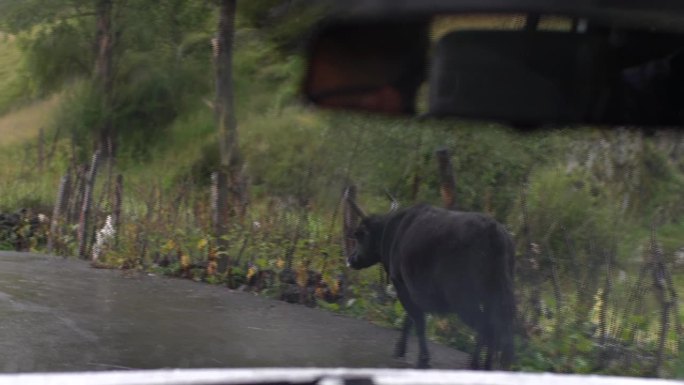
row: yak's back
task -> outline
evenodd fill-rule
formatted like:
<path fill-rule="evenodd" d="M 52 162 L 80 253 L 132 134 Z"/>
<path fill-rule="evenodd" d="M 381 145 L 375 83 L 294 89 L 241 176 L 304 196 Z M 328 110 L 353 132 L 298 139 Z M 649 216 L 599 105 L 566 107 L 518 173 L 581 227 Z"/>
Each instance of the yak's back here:
<path fill-rule="evenodd" d="M 395 231 L 391 231 L 393 239 L 393 254 L 412 254 L 418 253 L 422 254 L 446 252 L 465 252 L 470 250 L 479 254 L 486 253 L 492 246 L 503 247 L 508 234 L 502 225 L 492 218 L 482 213 L 449 210 L 421 204 L 406 209 L 398 214 L 394 224 Z"/>
<path fill-rule="evenodd" d="M 499 280 L 510 281 L 512 269 L 512 243 L 505 227 L 492 218 L 482 213 L 447 210 L 427 205 L 416 205 L 398 213 L 393 226 L 388 226 L 392 241 L 389 249 L 390 271 L 393 278 L 405 283 L 417 292 L 425 294 L 424 301 L 442 303 L 447 292 L 462 291 L 471 293 L 489 291 L 488 286 Z"/>

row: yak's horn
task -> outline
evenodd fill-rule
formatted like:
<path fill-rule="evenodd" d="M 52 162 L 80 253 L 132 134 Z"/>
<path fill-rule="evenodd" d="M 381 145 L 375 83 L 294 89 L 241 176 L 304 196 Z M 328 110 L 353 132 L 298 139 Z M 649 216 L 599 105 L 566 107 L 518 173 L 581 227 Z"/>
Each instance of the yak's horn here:
<path fill-rule="evenodd" d="M 387 196 L 391 203 L 390 204 L 390 212 L 393 212 L 399 209 L 399 204 L 395 197 L 387 190 L 385 190 L 385 192 Z"/>
<path fill-rule="evenodd" d="M 367 216 L 350 195 L 351 195 L 350 192 L 351 188 L 347 187 L 349 188 L 345 189 L 344 196 L 345 201 L 346 201 L 350 208 L 354 211 L 356 215 L 363 219 L 367 218 Z"/>

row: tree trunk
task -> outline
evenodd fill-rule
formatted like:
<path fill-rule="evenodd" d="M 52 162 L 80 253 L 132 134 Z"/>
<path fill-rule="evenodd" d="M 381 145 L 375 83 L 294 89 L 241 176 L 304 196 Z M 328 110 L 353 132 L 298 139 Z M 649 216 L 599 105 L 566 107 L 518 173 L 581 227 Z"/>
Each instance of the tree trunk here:
<path fill-rule="evenodd" d="M 228 241 L 223 237 L 227 234 L 228 228 L 228 202 L 229 198 L 228 191 L 227 174 L 223 172 L 214 172 L 211 176 L 212 185 L 211 186 L 211 199 L 212 221 L 212 230 L 218 246 L 220 253 L 218 264 L 222 268 L 227 268 L 229 263 L 227 254 L 225 252 L 228 246 Z"/>
<path fill-rule="evenodd" d="M 359 219 L 356 213 L 351 208 L 349 205 L 350 200 L 355 202 L 357 193 L 355 185 L 351 185 L 345 188 L 343 203 L 343 234 L 342 245 L 345 259 L 349 258 L 355 246 L 355 240 L 352 239 L 353 232 L 357 225 Z"/>
<path fill-rule="evenodd" d="M 110 159 L 114 158 L 115 148 L 115 135 L 111 119 L 112 111 L 112 99 L 113 73 L 112 68 L 113 46 L 112 15 L 113 0 L 96 0 L 96 26 L 97 30 L 96 39 L 96 59 L 94 73 L 94 83 L 96 91 L 100 94 L 104 118 L 99 129 L 99 136 L 96 148 L 100 149 L 105 158 Z"/>
<path fill-rule="evenodd" d="M 229 193 L 220 195 L 229 195 L 234 206 L 233 210 L 227 210 L 228 202 L 222 202 L 224 206 L 224 215 L 237 214 L 242 210 L 245 199 L 244 183 L 242 173 L 242 159 L 239 149 L 237 123 L 235 114 L 234 101 L 233 78 L 232 74 L 233 66 L 233 48 L 236 7 L 236 0 L 221 0 L 218 30 L 218 34 L 216 42 L 216 101 L 214 105 L 219 135 L 220 167 L 220 172 L 225 173 L 227 177 L 226 182 L 219 187 Z"/>
<path fill-rule="evenodd" d="M 122 221 L 121 216 L 123 201 L 123 176 L 124 175 L 120 174 L 116 177 L 114 193 L 114 198 L 112 212 L 113 222 L 113 226 L 116 231 L 115 234 L 114 245 L 117 246 L 119 241 L 121 230 L 122 232 L 121 225 Z"/>
<path fill-rule="evenodd" d="M 71 224 L 77 222 L 79 218 L 83 200 L 85 189 L 87 169 L 87 165 L 77 165 L 75 173 L 75 180 L 73 186 L 71 197 L 67 211 L 67 216 L 66 223 Z"/>

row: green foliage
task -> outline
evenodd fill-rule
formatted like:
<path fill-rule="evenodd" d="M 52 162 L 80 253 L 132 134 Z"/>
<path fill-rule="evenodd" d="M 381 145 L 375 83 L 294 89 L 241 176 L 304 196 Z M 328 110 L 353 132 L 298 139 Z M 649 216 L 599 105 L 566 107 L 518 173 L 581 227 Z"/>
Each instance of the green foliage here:
<path fill-rule="evenodd" d="M 211 82 L 205 75 L 211 72 L 210 28 L 208 24 L 214 8 L 207 2 L 166 1 L 151 7 L 148 1 L 114 2 L 113 25 L 115 40 L 113 58 L 114 71 L 113 100 L 114 110 L 107 112 L 116 128 L 122 148 L 126 148 L 130 156 L 143 159 L 149 155 L 149 143 L 165 135 L 165 128 L 180 114 L 197 105 L 197 101 L 211 89 Z M 74 78 L 88 78 L 94 66 L 95 22 L 94 13 L 95 1 L 51 1 L 49 6 L 37 1 L 18 2 L 10 1 L 2 6 L 6 12 L 0 19 L 8 28 L 21 32 L 21 47 L 24 53 L 24 69 L 30 81 L 28 85 L 35 94 L 41 95 L 59 88 Z M 91 90 L 80 90 L 76 106 L 70 106 L 69 116 L 62 114 L 56 121 L 55 125 L 69 127 L 82 147 L 99 128 L 104 117 L 101 106 L 95 102 L 102 98 Z M 44 12 L 44 8 L 50 8 L 53 12 Z"/>
<path fill-rule="evenodd" d="M 314 196 L 318 187 L 322 185 L 320 178 L 325 176 L 325 163 L 311 160 L 318 159 L 325 159 L 324 153 L 325 147 L 324 142 L 312 138 L 324 136 L 326 128 L 323 123 L 306 113 L 301 113 L 289 119 L 282 119 L 276 120 L 271 115 L 261 119 L 257 117 L 248 124 L 259 129 L 245 130 L 245 151 L 255 194 L 259 196 L 266 192 L 271 195 L 285 197 L 289 196 L 296 197 L 299 201 L 304 202 Z"/>
<path fill-rule="evenodd" d="M 643 202 L 642 217 L 646 222 L 667 223 L 678 222 L 684 215 L 684 206 L 681 199 L 681 193 L 684 188 L 684 179 L 682 173 L 677 173 L 674 166 L 668 159 L 667 155 L 653 143 L 646 141 L 643 152 L 641 172 L 643 176 L 640 186 L 641 197 Z"/>
<path fill-rule="evenodd" d="M 684 379 L 684 337 L 678 335 L 678 342 L 679 350 L 676 358 L 673 364 L 673 378 Z"/>
<path fill-rule="evenodd" d="M 118 130 L 122 148 L 126 149 L 130 158 L 143 160 L 148 159 L 154 144 L 166 135 L 168 126 L 178 116 L 198 107 L 198 101 L 211 89 L 212 81 L 206 76 L 211 73 L 211 48 L 209 43 L 210 35 L 206 29 L 212 8 L 205 2 L 191 2 L 171 1 L 157 7 L 150 7 L 148 2 L 132 1 L 123 11 L 127 23 L 121 26 L 120 46 L 127 48 L 117 54 L 117 75 L 115 80 L 113 124 Z"/>
<path fill-rule="evenodd" d="M 521 186 L 530 172 L 540 164 L 547 164 L 557 159 L 558 137 L 557 133 L 545 133 L 522 135 L 491 125 L 487 127 L 472 126 L 468 127 L 457 127 L 459 133 L 454 136 L 454 142 L 450 146 L 453 153 L 454 170 L 457 181 L 457 198 L 460 206 L 468 210 L 489 212 L 498 218 L 506 218 L 519 194 Z"/>
<path fill-rule="evenodd" d="M 262 115 L 268 113 L 278 116 L 281 109 L 297 99 L 304 65 L 301 57 L 294 55 L 287 56 L 277 52 L 274 44 L 260 37 L 257 32 L 248 29 L 236 30 L 235 42 L 234 71 L 234 86 L 236 95 L 241 96 L 236 99 L 236 107 L 239 116 Z"/>
<path fill-rule="evenodd" d="M 28 95 L 28 90 L 26 78 L 21 72 L 21 63 L 22 59 L 21 52 L 14 36 L 5 34 L 0 31 L 0 115 L 8 111 L 10 107 Z"/>
<path fill-rule="evenodd" d="M 591 373 L 595 367 L 597 358 L 593 350 L 593 343 L 592 339 L 580 333 L 575 333 L 567 335 L 559 336 L 552 339 L 536 337 L 529 341 L 525 348 L 518 353 L 517 369 L 524 371 L 537 371 L 584 374 Z"/>
<path fill-rule="evenodd" d="M 567 250 L 567 240 L 572 240 L 578 253 L 600 254 L 603 259 L 603 251 L 609 250 L 616 236 L 615 214 L 601 189 L 594 184 L 587 174 L 581 172 L 568 172 L 557 167 L 546 169 L 539 169 L 531 175 L 527 195 L 527 219 L 530 230 L 530 241 L 538 243 L 544 248 L 564 251 L 558 253 L 557 258 L 562 261 L 572 257 L 573 250 Z M 523 208 L 519 205 L 513 213 L 510 222 L 514 227 L 514 233 L 523 236 Z M 575 261 L 575 263 L 585 263 L 589 261 Z"/>
<path fill-rule="evenodd" d="M 83 0 L 60 0 L 47 2 L 38 0 L 17 1 L 9 0 L 0 4 L 0 30 L 13 33 L 17 38 L 18 46 L 23 53 L 22 67 L 17 72 L 21 73 L 27 88 L 32 94 L 40 96 L 58 89 L 71 79 L 89 73 L 92 67 L 93 54 L 92 41 L 88 39 L 95 33 L 94 20 L 89 8 L 94 2 Z"/>
<path fill-rule="evenodd" d="M 53 24 L 43 25 L 37 27 L 31 32 L 22 33 L 19 38 L 19 43 L 24 55 L 24 70 L 31 92 L 35 95 L 42 96 L 59 89 L 67 82 L 76 78 L 88 75 L 92 69 L 92 64 L 94 60 L 94 56 L 88 40 L 84 38 L 82 31 L 84 26 L 72 21 L 60 21 Z M 94 28 L 92 23 L 86 23 L 87 27 Z"/>
<path fill-rule="evenodd" d="M 44 24 L 50 24 L 79 17 L 87 14 L 92 1 L 88 0 L 57 0 L 48 2 L 41 0 L 5 0 L 0 3 L 0 28 L 4 31 L 15 33 L 29 30 L 37 25 Z"/>
<path fill-rule="evenodd" d="M 148 55 L 137 56 L 132 54 L 128 57 L 130 66 L 123 66 L 121 78 L 125 79 L 122 85 L 118 87 L 115 93 L 115 102 L 117 106 L 114 112 L 113 123 L 118 129 L 122 148 L 128 152 L 127 156 L 134 159 L 145 160 L 150 154 L 150 149 L 154 147 L 155 143 L 165 136 L 169 124 L 180 114 L 187 109 L 186 98 L 194 94 L 196 98 L 204 92 L 207 87 L 201 87 L 203 82 L 195 83 L 200 87 L 193 92 L 191 85 L 193 79 L 183 72 L 188 68 L 176 68 L 155 64 Z"/>
<path fill-rule="evenodd" d="M 65 151 L 66 143 L 62 141 L 54 143 L 55 155 L 48 161 L 42 170 L 38 166 L 38 156 L 37 141 L 26 142 L 21 145 L 3 146 L 0 142 L 0 178 L 3 182 L 0 186 L 0 213 L 14 212 L 20 208 L 31 208 L 43 213 L 50 213 L 55 192 L 54 186 L 58 184 L 60 174 L 66 163 Z"/>
<path fill-rule="evenodd" d="M 289 53 L 302 49 L 310 28 L 325 16 L 325 8 L 317 5 L 313 2 L 298 0 L 291 1 L 269 0 L 254 0 L 256 1 L 240 2 L 238 8 L 238 24 L 245 28 L 257 28 L 262 35 L 282 52 Z"/>
<path fill-rule="evenodd" d="M 93 140 L 90 134 L 95 126 L 96 128 L 103 119 L 104 115 L 100 104 L 92 89 L 87 82 L 77 82 L 67 92 L 53 118 L 52 127 L 55 131 L 59 129 L 67 132 L 75 153 L 73 154 L 80 162 L 86 162 L 92 154 Z"/>

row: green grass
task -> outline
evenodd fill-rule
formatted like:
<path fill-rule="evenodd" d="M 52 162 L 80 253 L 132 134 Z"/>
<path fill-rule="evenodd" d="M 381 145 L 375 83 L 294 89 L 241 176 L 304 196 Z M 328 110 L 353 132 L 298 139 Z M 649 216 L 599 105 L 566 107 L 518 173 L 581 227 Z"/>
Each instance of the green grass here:
<path fill-rule="evenodd" d="M 678 298 L 679 316 L 683 325 L 684 323 L 684 271 L 681 267 L 680 270 L 673 275 L 673 282 L 678 294 Z"/>
<path fill-rule="evenodd" d="M 12 111 L 0 117 L 0 182 L 0 212 L 13 211 L 22 207 L 31 207 L 47 210 L 54 200 L 59 179 L 66 168 L 65 161 L 68 151 L 68 146 L 65 140 L 54 141 L 54 134 L 50 129 L 51 120 L 62 99 L 62 94 L 56 94 L 44 100 L 36 101 L 21 108 Z M 44 163 L 42 171 L 39 167 L 38 154 L 39 132 L 44 129 L 44 140 L 43 145 L 45 156 L 51 154 L 55 155 Z"/>
<path fill-rule="evenodd" d="M 61 166 L 56 162 L 50 165 L 46 165 L 45 170 L 41 173 L 37 172 L 37 163 L 34 149 L 29 146 L 18 146 L 18 149 L 4 151 L 0 147 L 0 179 L 3 183 L 0 187 L 0 212 L 11 212 L 23 207 L 38 209 L 48 214 L 58 186 Z"/>

